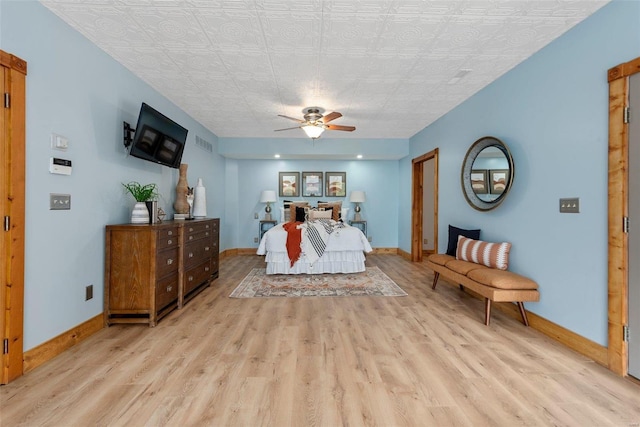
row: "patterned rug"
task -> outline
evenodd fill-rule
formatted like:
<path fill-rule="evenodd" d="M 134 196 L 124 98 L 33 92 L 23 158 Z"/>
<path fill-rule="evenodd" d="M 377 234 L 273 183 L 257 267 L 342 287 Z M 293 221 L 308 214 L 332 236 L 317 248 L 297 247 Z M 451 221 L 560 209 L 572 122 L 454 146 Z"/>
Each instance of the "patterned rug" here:
<path fill-rule="evenodd" d="M 342 274 L 288 275 L 281 274 L 273 275 L 265 275 L 265 268 L 257 268 L 252 270 L 229 296 L 235 298 L 279 297 L 300 297 L 317 296 L 321 297 L 338 296 L 408 296 L 399 286 L 377 267 L 368 267 L 365 272 Z"/>

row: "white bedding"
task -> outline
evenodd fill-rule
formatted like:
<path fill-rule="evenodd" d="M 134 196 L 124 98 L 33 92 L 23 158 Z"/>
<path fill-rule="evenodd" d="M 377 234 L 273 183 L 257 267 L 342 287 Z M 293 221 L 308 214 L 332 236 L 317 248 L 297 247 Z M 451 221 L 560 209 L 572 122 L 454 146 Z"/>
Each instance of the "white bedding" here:
<path fill-rule="evenodd" d="M 257 251 L 257 255 L 266 255 L 267 268 L 266 274 L 310 274 L 333 273 L 349 273 L 365 271 L 365 253 L 371 252 L 372 248 L 366 237 L 359 228 L 349 226 L 345 224 L 344 228 L 340 228 L 329 234 L 326 247 L 323 254 L 319 259 L 310 252 L 305 246 L 305 238 L 302 239 L 302 253 L 294 265 L 290 267 L 290 262 L 286 248 L 287 233 L 284 229 L 282 222 L 270 229 L 264 234 Z"/>

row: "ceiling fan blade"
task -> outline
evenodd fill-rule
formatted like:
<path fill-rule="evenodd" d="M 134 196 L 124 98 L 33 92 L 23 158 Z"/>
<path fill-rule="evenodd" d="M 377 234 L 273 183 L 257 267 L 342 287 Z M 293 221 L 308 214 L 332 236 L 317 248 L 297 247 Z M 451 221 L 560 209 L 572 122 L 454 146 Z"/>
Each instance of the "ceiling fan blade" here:
<path fill-rule="evenodd" d="M 355 130 L 356 128 L 353 126 L 332 125 L 327 125 L 326 127 L 329 131 L 330 130 L 349 131 L 350 132 Z"/>
<path fill-rule="evenodd" d="M 277 115 L 280 117 L 286 118 L 290 120 L 296 121 L 300 123 L 304 123 L 305 121 L 306 120 L 299 119 L 284 115 Z"/>
<path fill-rule="evenodd" d="M 297 129 L 301 128 L 301 126 L 297 126 L 295 127 L 286 128 L 273 130 L 276 131 L 284 131 L 288 130 Z"/>
<path fill-rule="evenodd" d="M 334 120 L 340 117 L 342 117 L 342 114 L 338 112 L 332 112 L 328 114 L 324 116 L 323 115 L 322 122 L 325 124 L 329 123 L 329 122 Z"/>

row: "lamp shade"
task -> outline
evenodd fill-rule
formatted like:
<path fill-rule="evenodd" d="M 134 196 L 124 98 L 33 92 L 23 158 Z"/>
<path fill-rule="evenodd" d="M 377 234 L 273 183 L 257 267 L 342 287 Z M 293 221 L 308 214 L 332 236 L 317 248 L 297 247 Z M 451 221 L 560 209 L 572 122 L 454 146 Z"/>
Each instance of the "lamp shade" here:
<path fill-rule="evenodd" d="M 366 201 L 365 191 L 355 190 L 351 192 L 350 197 L 350 202 L 361 203 Z"/>
<path fill-rule="evenodd" d="M 306 126 L 302 126 L 302 128 L 309 138 L 315 139 L 319 138 L 324 131 L 324 129 L 322 126 L 312 125 L 304 125 Z"/>
<path fill-rule="evenodd" d="M 261 194 L 260 201 L 262 203 L 271 203 L 276 201 L 276 192 L 272 190 L 263 190 Z"/>

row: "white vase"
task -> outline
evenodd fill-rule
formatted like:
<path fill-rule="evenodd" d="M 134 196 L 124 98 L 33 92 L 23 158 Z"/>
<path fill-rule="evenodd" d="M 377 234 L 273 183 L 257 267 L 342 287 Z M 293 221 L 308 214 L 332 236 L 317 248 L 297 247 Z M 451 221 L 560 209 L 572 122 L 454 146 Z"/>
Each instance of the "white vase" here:
<path fill-rule="evenodd" d="M 149 212 L 145 202 L 136 202 L 132 211 L 131 216 L 131 223 L 136 224 L 149 224 Z"/>
<path fill-rule="evenodd" d="M 197 184 L 194 190 L 194 197 L 193 212 L 192 217 L 203 218 L 207 216 L 206 209 L 206 190 L 203 185 L 202 178 L 198 178 Z"/>

